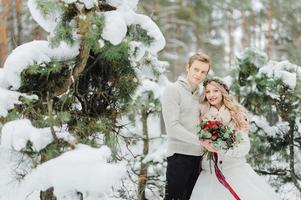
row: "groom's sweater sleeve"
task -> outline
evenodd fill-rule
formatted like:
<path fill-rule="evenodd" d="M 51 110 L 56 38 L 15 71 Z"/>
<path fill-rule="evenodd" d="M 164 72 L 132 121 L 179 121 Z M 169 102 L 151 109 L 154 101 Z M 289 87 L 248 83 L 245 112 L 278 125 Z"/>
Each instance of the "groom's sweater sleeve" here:
<path fill-rule="evenodd" d="M 176 88 L 173 86 L 168 86 L 165 90 L 162 97 L 162 111 L 165 124 L 166 130 L 168 137 L 173 138 L 174 138 L 183 142 L 195 145 L 200 145 L 197 135 L 187 130 L 180 122 L 180 95 Z"/>
<path fill-rule="evenodd" d="M 250 140 L 247 132 L 243 132 L 242 134 L 241 132 L 242 137 L 242 141 L 236 146 L 231 149 L 230 149 L 225 152 L 226 156 L 235 157 L 237 158 L 246 156 L 249 152 L 251 146 L 250 144 Z"/>

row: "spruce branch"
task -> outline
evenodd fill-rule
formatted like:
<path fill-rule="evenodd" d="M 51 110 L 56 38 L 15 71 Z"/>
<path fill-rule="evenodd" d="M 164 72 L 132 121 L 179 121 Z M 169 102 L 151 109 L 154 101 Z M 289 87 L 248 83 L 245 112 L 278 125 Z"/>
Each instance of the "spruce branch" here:
<path fill-rule="evenodd" d="M 288 175 L 286 174 L 290 171 L 283 169 L 271 169 L 268 171 L 263 170 L 255 169 L 256 172 L 262 175 L 270 175 L 283 176 Z"/>

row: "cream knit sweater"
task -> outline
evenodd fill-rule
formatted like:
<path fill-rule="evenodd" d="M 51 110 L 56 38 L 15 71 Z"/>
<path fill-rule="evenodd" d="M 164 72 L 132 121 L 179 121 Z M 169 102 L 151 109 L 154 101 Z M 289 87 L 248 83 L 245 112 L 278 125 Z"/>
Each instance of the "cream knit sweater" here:
<path fill-rule="evenodd" d="M 196 134 L 198 130 L 199 118 L 200 114 L 199 97 L 200 99 L 198 90 L 192 93 L 191 87 L 188 82 L 186 78 L 180 76 L 177 81 L 167 86 L 162 97 L 162 109 L 167 135 L 168 143 L 167 152 L 167 156 L 171 156 L 175 153 L 178 153 L 188 155 L 200 156 L 202 153 L 202 148 L 199 142 L 198 137 Z"/>

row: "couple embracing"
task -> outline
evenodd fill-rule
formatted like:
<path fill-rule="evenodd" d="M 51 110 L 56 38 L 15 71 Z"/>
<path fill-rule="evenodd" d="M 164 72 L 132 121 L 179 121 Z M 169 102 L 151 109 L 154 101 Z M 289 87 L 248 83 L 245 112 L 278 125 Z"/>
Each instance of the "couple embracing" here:
<path fill-rule="evenodd" d="M 163 94 L 162 103 L 163 116 L 166 128 L 168 141 L 167 154 L 167 164 L 166 179 L 165 200 L 259 200 L 274 200 L 279 199 L 271 187 L 264 181 L 262 177 L 258 176 L 247 162 L 245 157 L 248 153 L 250 149 L 250 141 L 248 135 L 249 121 L 246 109 L 236 101 L 229 93 L 228 86 L 219 78 L 206 79 L 211 66 L 209 56 L 202 53 L 197 53 L 189 58 L 186 68 L 187 72 L 185 76 L 180 76 L 176 82 L 167 86 Z M 241 133 L 241 141 L 232 148 L 226 151 L 213 146 L 210 140 L 199 139 L 197 135 L 200 120 L 207 120 L 218 121 L 236 131 Z M 203 155 L 205 151 L 213 153 L 215 155 L 215 164 L 211 165 Z M 204 87 L 202 94 L 199 94 L 198 86 L 202 83 Z"/>

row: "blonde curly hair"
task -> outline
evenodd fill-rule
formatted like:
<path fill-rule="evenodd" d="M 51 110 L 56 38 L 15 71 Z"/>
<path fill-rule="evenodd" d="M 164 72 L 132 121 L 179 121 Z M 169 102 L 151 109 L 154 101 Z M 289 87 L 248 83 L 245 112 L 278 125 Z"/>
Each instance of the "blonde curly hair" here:
<path fill-rule="evenodd" d="M 217 78 L 211 78 L 213 79 L 208 79 L 203 83 L 204 87 L 204 89 L 201 95 L 200 102 L 203 109 L 203 112 L 208 112 L 210 108 L 210 104 L 207 99 L 206 96 L 206 86 L 209 84 L 217 88 L 221 93 L 223 98 L 222 97 L 222 102 L 224 106 L 228 109 L 231 115 L 231 119 L 232 119 L 234 123 L 235 129 L 240 130 L 244 130 L 249 129 L 250 124 L 247 110 L 240 104 L 234 99 L 234 97 L 229 94 L 229 90 L 228 87 L 221 79 Z"/>

